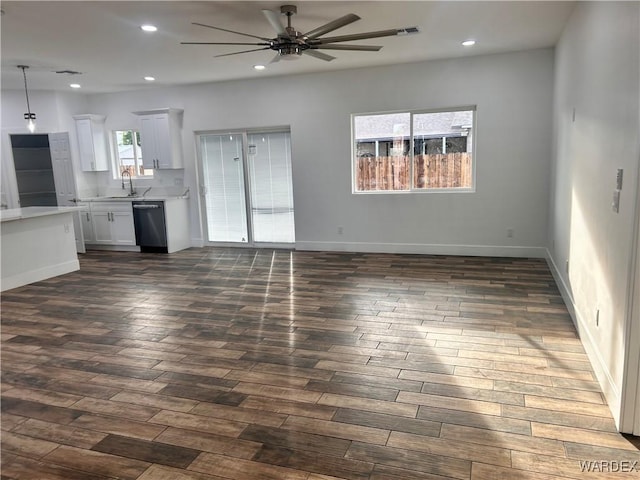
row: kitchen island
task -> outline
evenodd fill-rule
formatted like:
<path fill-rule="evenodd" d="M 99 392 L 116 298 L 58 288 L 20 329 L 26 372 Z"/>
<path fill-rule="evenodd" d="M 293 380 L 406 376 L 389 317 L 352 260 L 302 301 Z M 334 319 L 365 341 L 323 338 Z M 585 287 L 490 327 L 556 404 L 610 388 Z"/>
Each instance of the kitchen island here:
<path fill-rule="evenodd" d="M 1 254 L 0 261 L 1 275 L 0 292 L 74 271 L 80 268 L 76 250 L 73 219 L 73 213 L 84 208 L 80 207 L 42 207 L 34 206 L 0 211 L 0 232 Z"/>

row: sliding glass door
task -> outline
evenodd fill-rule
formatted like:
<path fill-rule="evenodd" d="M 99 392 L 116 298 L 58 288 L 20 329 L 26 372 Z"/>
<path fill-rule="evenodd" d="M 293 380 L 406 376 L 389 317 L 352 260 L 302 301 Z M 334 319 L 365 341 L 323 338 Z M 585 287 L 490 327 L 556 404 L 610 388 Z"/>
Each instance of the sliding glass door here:
<path fill-rule="evenodd" d="M 213 243 L 258 244 L 291 244 L 295 241 L 291 164 L 290 132 L 286 131 L 247 131 L 230 134 L 199 134 L 199 143 L 203 177 L 202 188 L 204 200 L 208 241 Z"/>
<path fill-rule="evenodd" d="M 243 154 L 243 134 L 234 135 L 206 135 L 200 137 L 200 141 L 204 179 L 203 180 L 208 241 L 213 242 L 232 242 L 247 243 L 249 239 L 245 186 Z"/>
<path fill-rule="evenodd" d="M 285 243 L 294 243 L 294 219 L 291 171 L 290 136 L 289 132 L 272 132 L 248 134 L 248 153 L 249 181 L 251 196 L 251 214 L 254 242 Z"/>

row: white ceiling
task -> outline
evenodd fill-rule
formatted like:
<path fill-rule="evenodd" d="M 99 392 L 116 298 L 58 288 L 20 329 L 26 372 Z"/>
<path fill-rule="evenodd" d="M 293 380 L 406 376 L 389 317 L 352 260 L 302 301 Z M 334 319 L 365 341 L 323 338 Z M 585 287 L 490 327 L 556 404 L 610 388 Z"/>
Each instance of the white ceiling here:
<path fill-rule="evenodd" d="M 82 84 L 81 93 L 110 92 L 143 88 L 325 71 L 376 65 L 383 65 L 547 47 L 555 45 L 570 14 L 574 2 L 560 2 L 372 1 L 282 1 L 109 1 L 41 1 L 3 1 L 1 23 L 1 88 L 23 88 L 22 72 L 16 65 L 28 65 L 27 77 L 30 89 L 70 91 L 69 82 Z M 271 38 L 276 36 L 260 10 L 267 8 L 278 12 L 283 3 L 297 4 L 299 10 L 292 23 L 298 31 L 307 31 L 349 13 L 358 14 L 361 20 L 333 32 L 331 36 L 395 28 L 418 26 L 422 32 L 415 35 L 381 38 L 353 43 L 384 46 L 380 52 L 328 51 L 337 59 L 329 62 L 306 56 L 294 61 L 269 64 L 275 53 L 268 50 L 221 58 L 213 56 L 252 47 L 180 45 L 180 41 L 251 42 L 251 38 L 191 25 L 196 22 Z M 138 27 L 146 23 L 155 24 L 159 30 L 151 35 Z M 469 37 L 478 41 L 474 47 L 462 47 L 461 42 Z M 56 70 L 78 70 L 82 75 L 55 74 Z M 266 64 L 268 68 L 260 73 L 251 67 L 256 64 Z M 146 74 L 157 78 L 153 84 L 143 81 Z"/>

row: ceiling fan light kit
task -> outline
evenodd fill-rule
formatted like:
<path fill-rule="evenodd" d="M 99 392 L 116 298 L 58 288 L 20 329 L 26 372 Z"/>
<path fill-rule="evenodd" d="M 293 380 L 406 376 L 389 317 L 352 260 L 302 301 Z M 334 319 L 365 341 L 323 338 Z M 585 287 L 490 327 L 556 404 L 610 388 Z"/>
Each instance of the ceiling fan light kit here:
<path fill-rule="evenodd" d="M 271 50 L 278 53 L 271 63 L 279 61 L 280 59 L 291 60 L 299 58 L 305 54 L 324 61 L 330 61 L 337 58 L 317 50 L 368 51 L 379 51 L 383 46 L 345 44 L 341 43 L 346 42 L 376 38 L 411 34 L 420 32 L 418 27 L 410 27 L 331 37 L 322 36 L 361 19 L 356 14 L 348 14 L 305 33 L 297 31 L 292 25 L 291 19 L 297 12 L 297 7 L 293 5 L 281 5 L 279 14 L 270 10 L 262 10 L 263 15 L 278 35 L 274 38 L 267 38 L 200 23 L 192 23 L 195 25 L 253 38 L 260 40 L 260 42 L 181 42 L 182 44 L 199 45 L 239 45 L 259 47 L 225 54 L 216 55 L 215 57 L 223 57 L 264 50 Z M 281 15 L 287 17 L 287 27 L 283 25 L 280 19 Z"/>

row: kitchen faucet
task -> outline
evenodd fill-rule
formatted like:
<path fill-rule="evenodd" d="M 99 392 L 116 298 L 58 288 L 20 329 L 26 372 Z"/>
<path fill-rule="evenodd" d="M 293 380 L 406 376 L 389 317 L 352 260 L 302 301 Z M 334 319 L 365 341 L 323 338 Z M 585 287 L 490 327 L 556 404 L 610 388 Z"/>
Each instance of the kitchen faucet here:
<path fill-rule="evenodd" d="M 133 196 L 136 193 L 133 187 L 132 181 L 131 174 L 128 170 L 124 170 L 121 172 L 122 184 L 122 189 L 125 189 L 125 179 L 124 181 L 125 174 L 129 177 L 129 181 L 130 191 L 129 196 Z"/>

